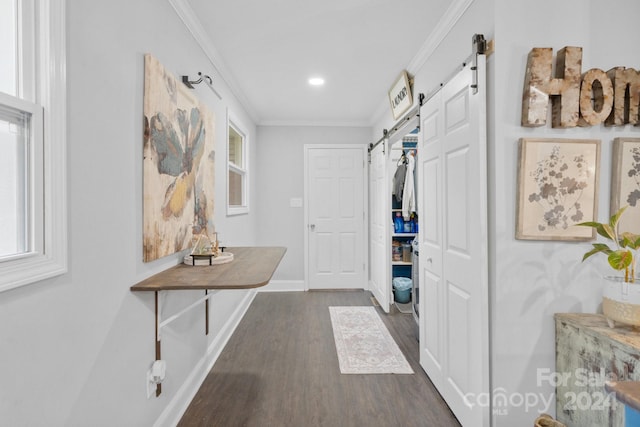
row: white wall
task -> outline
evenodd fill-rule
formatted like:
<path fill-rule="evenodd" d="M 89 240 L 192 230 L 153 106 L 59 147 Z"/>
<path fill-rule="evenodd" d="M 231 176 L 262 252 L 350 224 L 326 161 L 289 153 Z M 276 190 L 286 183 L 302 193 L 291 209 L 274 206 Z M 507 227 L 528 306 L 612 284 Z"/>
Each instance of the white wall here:
<path fill-rule="evenodd" d="M 548 397 L 555 391 L 548 383 L 537 379 L 537 368 L 555 370 L 555 346 L 553 314 L 557 312 L 597 312 L 601 295 L 600 277 L 607 272 L 602 258 L 581 263 L 582 256 L 590 247 L 588 243 L 518 241 L 514 239 L 517 171 L 517 140 L 522 137 L 590 138 L 602 140 L 602 151 L 598 211 L 600 220 L 608 219 L 611 169 L 611 146 L 613 138 L 621 136 L 639 136 L 640 129 L 631 127 L 606 128 L 602 125 L 588 128 L 554 129 L 549 125 L 539 128 L 524 128 L 520 126 L 521 99 L 527 56 L 532 47 L 552 47 L 555 52 L 565 46 L 583 46 L 583 73 L 592 68 L 609 69 L 617 65 L 640 69 L 640 59 L 636 47 L 640 34 L 635 18 L 640 12 L 640 3 L 633 0 L 622 0 L 609 4 L 593 1 L 574 0 L 559 2 L 544 0 L 536 2 L 535 6 L 506 0 L 496 0 L 496 51 L 494 61 L 493 137 L 491 141 L 491 180 L 492 256 L 493 388 L 504 388 L 508 394 L 536 393 Z M 535 405 L 526 412 L 525 406 L 509 407 L 506 415 L 495 414 L 495 426 L 529 425 L 543 405 Z M 555 414 L 555 405 L 547 411 Z"/>
<path fill-rule="evenodd" d="M 599 209 L 599 220 L 608 219 L 611 169 L 611 143 L 616 136 L 639 136 L 640 129 L 631 127 L 609 128 L 598 126 L 589 128 L 553 129 L 549 125 L 541 128 L 525 128 L 520 126 L 521 102 L 527 56 L 532 47 L 552 47 L 555 52 L 565 46 L 583 46 L 583 73 L 592 68 L 609 69 L 617 65 L 640 69 L 640 57 L 635 46 L 640 38 L 640 28 L 633 22 L 640 12 L 640 2 L 624 0 L 607 5 L 594 1 L 571 0 L 562 2 L 542 0 L 534 4 L 504 0 L 475 0 L 420 70 L 415 71 L 415 93 L 430 93 L 471 51 L 471 35 L 482 32 L 488 40 L 495 39 L 495 53 L 488 58 L 488 104 L 490 268 L 491 342 L 492 366 L 491 389 L 514 399 L 515 405 L 494 407 L 493 426 L 531 425 L 540 411 L 555 414 L 554 388 L 537 378 L 538 369 L 555 370 L 555 335 L 553 314 L 557 312 L 598 312 L 601 298 L 600 277 L 607 272 L 604 260 L 581 263 L 582 256 L 588 249 L 589 243 L 519 241 L 514 238 L 517 176 L 517 142 L 522 136 L 602 139 Z M 383 128 L 391 127 L 390 113 L 386 111 L 376 120 L 372 138 L 380 138 Z M 518 398 L 528 396 L 532 405 L 519 404 Z M 543 400 L 553 402 L 549 408 L 544 405 Z"/>
<path fill-rule="evenodd" d="M 257 162 L 256 169 L 259 188 L 257 189 L 258 241 L 259 245 L 279 245 L 288 247 L 287 252 L 274 276 L 274 281 L 287 281 L 296 288 L 303 286 L 304 274 L 304 208 L 290 208 L 290 198 L 304 198 L 304 153 L 303 148 L 305 144 L 367 144 L 371 142 L 369 128 L 351 127 L 323 127 L 301 126 L 296 127 L 270 126 L 258 126 Z"/>
<path fill-rule="evenodd" d="M 153 296 L 134 294 L 128 288 L 143 278 L 178 262 L 176 255 L 150 264 L 142 263 L 142 119 L 143 53 L 152 53 L 175 75 L 209 72 L 212 66 L 168 3 L 154 0 L 94 2 L 68 0 L 68 104 L 69 274 L 0 294 L 0 412 L 3 425 L 98 426 L 101 425 L 139 426 L 153 424 L 170 403 L 182 404 L 178 390 L 200 372 L 192 369 L 206 359 L 209 344 L 222 335 L 225 322 L 248 293 L 223 292 L 213 299 L 210 337 L 203 336 L 203 313 L 197 309 L 171 326 L 164 337 L 163 356 L 168 362 L 168 374 L 161 398 L 146 399 L 143 377 L 153 359 Z M 507 393 L 552 393 L 551 387 L 536 384 L 536 368 L 554 368 L 553 312 L 598 310 L 602 262 L 579 263 L 586 244 L 518 241 L 514 240 L 517 140 L 524 136 L 602 138 L 603 148 L 599 211 L 601 220 L 607 216 L 610 179 L 610 142 L 617 136 L 638 136 L 638 128 L 526 129 L 519 126 L 520 106 L 526 56 L 532 47 L 583 46 L 583 69 L 624 66 L 640 69 L 640 57 L 635 53 L 640 31 L 634 20 L 640 12 L 640 5 L 634 0 L 619 0 L 612 9 L 592 0 L 540 1 L 534 5 L 504 0 L 476 0 L 416 75 L 416 93 L 432 91 L 471 51 L 471 36 L 477 32 L 496 39 L 496 52 L 489 60 L 489 107 L 492 351 L 492 388 L 504 388 Z M 289 207 L 290 197 L 303 197 L 303 144 L 308 143 L 370 143 L 393 123 L 387 110 L 377 119 L 374 128 L 255 127 L 224 84 L 211 72 L 224 100 L 218 100 L 206 87 L 196 91 L 216 115 L 216 224 L 227 244 L 285 245 L 289 250 L 275 279 L 298 281 L 303 279 L 303 210 Z M 225 218 L 224 130 L 227 105 L 250 129 L 253 171 L 250 215 Z M 542 408 L 509 407 L 505 413 L 494 415 L 494 426 L 529 425 Z M 162 309 L 169 312 L 198 296 L 187 292 L 170 295 Z"/>
<path fill-rule="evenodd" d="M 250 135 L 255 142 L 255 126 L 230 93 L 169 3 L 155 0 L 87 2 L 80 0 L 67 0 L 68 152 L 69 272 L 62 276 L 0 294 L 0 425 L 97 426 L 151 426 L 172 401 L 178 408 L 194 389 L 190 382 L 206 369 L 208 345 L 221 336 L 227 321 L 248 294 L 244 291 L 221 292 L 211 304 L 210 336 L 204 336 L 204 309 L 191 312 L 167 328 L 163 344 L 163 358 L 167 360 L 167 376 L 161 397 L 146 399 L 145 374 L 154 358 L 153 294 L 132 293 L 128 288 L 151 274 L 176 264 L 180 258 L 174 255 L 149 264 L 142 263 L 142 158 L 143 54 L 152 52 L 173 74 L 194 76 L 199 70 L 212 75 L 223 98 L 222 102 L 202 84 L 195 92 L 215 112 L 216 164 L 216 224 L 228 244 L 255 244 L 255 213 L 231 218 L 225 218 L 225 126 L 227 105 L 249 128 Z M 195 299 L 201 293 L 173 292 L 166 300 L 162 312 L 169 313 Z M 177 395 L 184 384 L 187 390 Z"/>
<path fill-rule="evenodd" d="M 589 128 L 553 129 L 549 125 L 541 128 L 524 128 L 520 126 L 521 102 L 527 56 L 532 47 L 552 47 L 555 52 L 565 46 L 583 46 L 583 73 L 591 68 L 608 69 L 618 65 L 640 69 L 640 58 L 635 53 L 634 45 L 640 37 L 640 30 L 633 20 L 640 12 L 640 4 L 632 0 L 623 0 L 608 8 L 594 1 L 572 0 L 558 3 L 551 0 L 537 1 L 535 5 L 505 0 L 476 0 L 419 71 L 415 72 L 415 93 L 429 93 L 469 52 L 472 33 L 483 33 L 487 39 L 495 39 L 495 52 L 488 60 L 488 104 L 490 268 L 491 340 L 492 366 L 491 389 L 513 399 L 514 405 L 494 407 L 493 426 L 530 425 L 541 410 L 555 414 L 554 389 L 547 382 L 537 380 L 538 369 L 555 370 L 555 335 L 553 314 L 557 312 L 598 312 L 601 295 L 600 277 L 607 272 L 603 260 L 580 263 L 589 245 L 585 243 L 519 241 L 514 239 L 517 172 L 517 140 L 522 137 L 594 138 L 602 140 L 599 210 L 600 220 L 608 218 L 611 163 L 611 141 L 618 136 L 638 136 L 639 129 L 628 126 L 620 128 L 593 127 Z M 379 118 L 374 129 L 374 137 L 380 137 L 382 128 L 391 126 L 392 122 L 386 115 Z M 520 396 L 530 398 L 530 405 L 517 403 Z M 551 407 L 544 406 L 551 399 Z"/>

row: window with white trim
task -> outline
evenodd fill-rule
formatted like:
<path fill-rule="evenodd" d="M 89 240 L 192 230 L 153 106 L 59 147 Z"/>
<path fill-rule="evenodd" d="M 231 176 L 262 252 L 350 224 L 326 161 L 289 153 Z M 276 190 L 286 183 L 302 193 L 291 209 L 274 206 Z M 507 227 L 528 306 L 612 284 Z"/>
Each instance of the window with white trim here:
<path fill-rule="evenodd" d="M 227 145 L 227 214 L 230 215 L 249 213 L 248 198 L 248 183 L 249 177 L 248 158 L 248 137 L 242 126 L 237 120 L 230 116 L 228 120 Z"/>
<path fill-rule="evenodd" d="M 0 0 L 0 114 L 0 225 L 0 292 L 64 273 L 67 268 L 66 221 L 66 165 L 65 140 L 66 136 L 65 29 L 65 0 Z"/>

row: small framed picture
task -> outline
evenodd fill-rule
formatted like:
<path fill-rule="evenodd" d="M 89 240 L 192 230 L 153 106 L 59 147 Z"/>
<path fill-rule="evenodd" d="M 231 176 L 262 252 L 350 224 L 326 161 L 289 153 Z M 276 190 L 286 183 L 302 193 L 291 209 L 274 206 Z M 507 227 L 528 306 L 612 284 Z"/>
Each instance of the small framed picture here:
<path fill-rule="evenodd" d="M 610 207 L 610 216 L 624 206 L 628 206 L 619 222 L 620 231 L 629 231 L 633 233 L 640 234 L 640 138 L 615 138 L 613 143 L 612 166 L 612 173 Z"/>
<path fill-rule="evenodd" d="M 600 140 L 564 139 L 559 138 L 545 139 L 524 138 L 519 141 L 519 161 L 516 232 L 516 239 L 532 240 L 585 241 L 595 239 L 595 228 L 576 226 L 576 224 L 587 221 L 595 221 L 597 217 L 598 193 L 598 180 L 600 161 Z"/>

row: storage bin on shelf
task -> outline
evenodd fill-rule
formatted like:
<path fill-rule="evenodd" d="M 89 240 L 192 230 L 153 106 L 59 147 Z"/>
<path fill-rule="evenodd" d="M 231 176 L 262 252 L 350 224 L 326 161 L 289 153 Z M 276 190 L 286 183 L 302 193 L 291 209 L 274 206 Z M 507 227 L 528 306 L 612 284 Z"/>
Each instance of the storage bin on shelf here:
<path fill-rule="evenodd" d="M 411 262 L 411 243 L 409 242 L 402 242 L 401 246 L 402 248 L 402 261 L 405 262 Z"/>
<path fill-rule="evenodd" d="M 403 254 L 402 251 L 401 242 L 396 240 L 393 240 L 392 245 L 392 260 L 397 262 L 402 261 Z"/>

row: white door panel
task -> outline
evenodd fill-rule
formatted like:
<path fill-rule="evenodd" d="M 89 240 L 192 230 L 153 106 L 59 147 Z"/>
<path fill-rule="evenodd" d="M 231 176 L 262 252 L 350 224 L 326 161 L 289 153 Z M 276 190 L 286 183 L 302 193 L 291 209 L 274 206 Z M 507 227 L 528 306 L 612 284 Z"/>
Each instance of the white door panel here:
<path fill-rule="evenodd" d="M 386 167 L 385 142 L 378 145 L 370 152 L 371 158 L 369 175 L 370 179 L 370 264 L 371 268 L 370 279 L 370 290 L 384 311 L 389 313 L 390 303 L 389 281 L 390 273 L 390 254 L 387 249 L 389 244 L 388 237 L 390 233 L 388 216 L 390 211 L 388 206 L 390 195 L 390 187 L 387 182 Z"/>
<path fill-rule="evenodd" d="M 445 311 L 442 306 L 446 300 L 444 285 L 442 281 L 442 268 L 443 238 L 441 205 L 443 182 L 442 177 L 443 159 L 441 153 L 441 141 L 443 137 L 443 116 L 441 112 L 441 91 L 421 108 L 422 122 L 418 174 L 420 192 L 418 198 L 420 218 L 419 247 L 421 274 L 419 278 L 420 288 L 420 358 L 421 364 L 436 387 L 441 390 L 444 383 L 443 369 L 446 362 L 445 341 Z"/>
<path fill-rule="evenodd" d="M 423 320 L 420 325 L 420 339 L 422 351 L 420 355 L 423 366 L 428 365 L 429 369 L 425 369 L 436 387 L 440 388 L 442 384 L 442 375 L 432 375 L 433 372 L 440 372 L 442 368 L 443 348 L 442 335 L 442 331 L 444 324 L 442 317 L 444 312 L 442 310 L 434 309 L 434 304 L 429 304 L 428 309 L 421 310 L 419 319 Z M 420 307 L 422 307 L 423 301 L 443 301 L 443 288 L 442 283 L 439 277 L 431 273 L 428 268 L 423 268 L 420 278 Z"/>
<path fill-rule="evenodd" d="M 364 181 L 364 147 L 340 146 L 321 147 L 305 146 L 306 181 L 307 251 L 307 276 L 309 289 L 348 289 L 365 287 L 365 274 Z"/>
<path fill-rule="evenodd" d="M 448 136 L 462 126 L 469 124 L 469 101 L 470 91 L 468 87 L 463 87 L 459 88 L 455 88 L 451 94 L 445 95 L 448 99 L 445 99 L 445 132 Z"/>
<path fill-rule="evenodd" d="M 448 341 L 447 352 L 449 356 L 447 361 L 449 365 L 449 377 L 458 390 L 469 391 L 469 366 L 468 362 L 470 347 L 469 338 L 470 324 L 469 307 L 472 303 L 470 294 L 465 291 L 462 287 L 448 281 L 447 289 L 448 293 L 447 297 L 448 305 L 447 309 Z"/>
<path fill-rule="evenodd" d="M 446 172 L 445 181 L 446 185 L 444 205 L 444 214 L 448 220 L 446 221 L 447 227 L 446 232 L 447 240 L 446 245 L 448 250 L 452 250 L 458 252 L 468 252 L 468 244 L 467 240 L 469 232 L 469 223 L 467 177 L 469 170 L 469 154 L 468 146 L 446 154 Z"/>
<path fill-rule="evenodd" d="M 421 113 L 423 119 L 421 130 L 419 178 L 420 183 L 419 208 L 421 219 L 420 238 L 421 292 L 420 312 L 421 364 L 463 426 L 489 426 L 489 408 L 465 397 L 486 395 L 489 391 L 488 378 L 488 299 L 486 209 L 486 131 L 484 121 L 486 104 L 484 56 L 478 56 L 478 93 L 472 89 L 473 73 L 470 63 L 423 106 Z"/>

